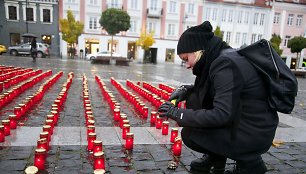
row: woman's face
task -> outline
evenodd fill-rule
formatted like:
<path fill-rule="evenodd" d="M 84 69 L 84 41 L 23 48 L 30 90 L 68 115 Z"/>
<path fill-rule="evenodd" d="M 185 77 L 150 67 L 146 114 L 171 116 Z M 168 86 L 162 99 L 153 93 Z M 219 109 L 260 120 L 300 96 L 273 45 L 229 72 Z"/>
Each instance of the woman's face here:
<path fill-rule="evenodd" d="M 181 53 L 183 54 L 179 54 L 179 56 L 181 59 L 182 60 L 186 62 L 186 68 L 189 69 L 193 69 L 194 66 L 196 62 L 196 54 L 194 53 Z"/>

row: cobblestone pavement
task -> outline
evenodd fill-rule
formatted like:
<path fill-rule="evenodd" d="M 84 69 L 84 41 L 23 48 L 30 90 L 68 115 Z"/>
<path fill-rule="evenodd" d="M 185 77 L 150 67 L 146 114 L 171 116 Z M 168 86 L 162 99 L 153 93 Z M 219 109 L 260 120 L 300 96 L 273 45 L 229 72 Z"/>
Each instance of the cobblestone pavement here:
<path fill-rule="evenodd" d="M 169 141 L 169 136 L 164 136 L 151 125 L 149 119 L 142 119 L 131 104 L 126 100 L 110 82 L 112 76 L 124 86 L 127 79 L 134 81 L 146 81 L 154 85 L 162 83 L 176 87 L 182 84 L 188 84 L 194 82 L 194 77 L 190 71 L 178 65 L 168 64 L 138 64 L 133 62 L 128 66 L 122 66 L 93 64 L 84 60 L 65 60 L 54 58 L 37 59 L 35 63 L 28 57 L 0 56 L 0 65 L 47 70 L 51 69 L 54 74 L 62 70 L 64 74 L 47 92 L 43 99 L 20 121 L 17 129 L 12 131 L 10 136 L 7 136 L 5 142 L 0 144 L 0 173 L 7 174 L 22 173 L 27 166 L 33 165 L 34 153 L 37 141 L 46 117 L 50 112 L 51 106 L 61 90 L 61 87 L 67 79 L 67 74 L 72 71 L 75 75 L 64 108 L 60 113 L 60 118 L 51 140 L 51 148 L 48 153 L 45 169 L 39 173 L 71 174 L 76 173 L 93 173 L 93 155 L 86 150 L 86 134 L 84 112 L 82 101 L 82 77 L 84 73 L 87 77 L 92 108 L 95 122 L 97 137 L 103 141 L 107 173 L 117 174 L 124 173 L 145 173 L 149 174 L 172 173 L 181 174 L 189 172 L 190 162 L 201 155 L 183 146 L 181 158 L 173 158 L 171 151 L 171 145 Z M 276 139 L 283 140 L 285 143 L 278 147 L 272 147 L 263 157 L 268 169 L 268 174 L 295 174 L 306 173 L 306 137 L 304 133 L 306 129 L 306 113 L 305 107 L 306 95 L 306 80 L 299 78 L 299 90 L 294 111 L 289 115 L 280 114 L 280 123 L 277 132 Z M 135 135 L 135 143 L 133 151 L 126 151 L 121 136 L 120 129 L 113 120 L 112 113 L 95 80 L 95 75 L 99 75 L 121 106 L 121 111 L 127 114 L 131 126 L 131 130 Z M 0 120 L 6 119 L 8 115 L 13 113 L 13 108 L 29 95 L 36 91 L 50 77 L 49 76 L 23 93 L 6 106 L 0 109 Z M 179 165 L 175 171 L 167 169 L 167 163 L 171 160 L 177 160 Z M 145 99 L 141 97 L 150 110 L 158 109 Z M 233 161 L 228 159 L 227 164 L 228 169 L 233 167 Z M 170 127 L 176 127 L 175 123 L 170 120 Z"/>

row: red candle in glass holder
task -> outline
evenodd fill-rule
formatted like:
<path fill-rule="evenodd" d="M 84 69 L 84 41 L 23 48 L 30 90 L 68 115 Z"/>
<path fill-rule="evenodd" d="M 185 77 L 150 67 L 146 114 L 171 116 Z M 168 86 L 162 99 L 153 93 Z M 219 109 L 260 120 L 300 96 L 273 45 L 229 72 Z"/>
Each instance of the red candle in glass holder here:
<path fill-rule="evenodd" d="M 119 121 L 120 119 L 120 109 L 116 108 L 114 110 L 114 121 Z"/>
<path fill-rule="evenodd" d="M 87 146 L 88 151 L 93 151 L 94 147 L 94 140 L 96 140 L 96 133 L 89 133 L 88 136 L 88 148 Z"/>
<path fill-rule="evenodd" d="M 88 127 L 90 125 L 94 126 L 95 122 L 94 120 L 88 120 Z"/>
<path fill-rule="evenodd" d="M 148 117 L 148 107 L 144 106 L 142 112 L 143 117 L 146 118 Z"/>
<path fill-rule="evenodd" d="M 45 149 L 47 152 L 49 150 L 48 143 L 47 144 L 47 139 L 45 138 L 41 139 L 40 138 L 37 142 L 37 149 Z"/>
<path fill-rule="evenodd" d="M 178 136 L 178 129 L 176 128 L 172 128 L 171 131 L 170 142 L 173 143 L 174 143 L 175 138 Z"/>
<path fill-rule="evenodd" d="M 156 126 L 155 124 L 156 128 L 157 129 L 161 129 L 162 127 L 162 125 L 163 119 L 158 116 L 156 118 Z"/>
<path fill-rule="evenodd" d="M 182 147 L 182 142 L 181 138 L 177 137 L 176 137 L 174 141 L 174 144 L 172 146 L 172 151 L 174 156 L 180 156 L 181 155 Z"/>
<path fill-rule="evenodd" d="M 123 124 L 123 120 L 126 120 L 127 118 L 126 114 L 120 114 L 121 119 L 120 120 L 119 125 L 122 130 Z"/>
<path fill-rule="evenodd" d="M 89 135 L 89 133 L 95 133 L 95 126 L 92 125 L 88 125 L 87 128 L 87 135 Z"/>
<path fill-rule="evenodd" d="M 169 122 L 167 121 L 163 121 L 162 124 L 162 135 L 168 135 L 169 126 Z"/>
<path fill-rule="evenodd" d="M 101 150 L 101 152 L 94 153 L 94 167 L 95 171 L 97 169 L 105 169 L 105 165 L 104 154 Z"/>
<path fill-rule="evenodd" d="M 49 125 L 44 125 L 43 128 L 43 132 L 48 132 L 50 136 L 51 134 L 52 136 L 53 131 L 51 131 L 51 126 Z"/>
<path fill-rule="evenodd" d="M 156 120 L 157 112 L 153 111 L 151 111 L 151 114 L 150 123 L 155 124 Z"/>
<path fill-rule="evenodd" d="M 57 111 L 53 110 L 51 111 L 51 114 L 55 117 L 53 119 L 54 120 L 54 125 L 57 125 L 57 123 L 59 118 L 59 115 Z M 52 108 L 53 109 L 53 108 Z"/>
<path fill-rule="evenodd" d="M 2 124 L 4 127 L 4 135 L 6 136 L 10 135 L 10 120 L 2 120 Z"/>
<path fill-rule="evenodd" d="M 14 107 L 14 114 L 16 115 L 16 119 L 19 119 L 21 116 L 21 108 L 19 107 Z"/>
<path fill-rule="evenodd" d="M 10 124 L 10 128 L 12 129 L 16 129 L 17 126 L 16 115 L 9 115 Z"/>
<path fill-rule="evenodd" d="M 98 140 L 94 140 L 94 148 L 93 152 L 96 153 L 102 151 L 103 151 L 102 142 L 103 141 Z"/>
<path fill-rule="evenodd" d="M 3 125 L 0 125 L 0 142 L 4 142 L 5 140 L 4 127 Z"/>
<path fill-rule="evenodd" d="M 53 134 L 54 125 L 53 120 L 49 120 L 49 119 L 45 121 L 45 125 L 50 125 L 51 127 L 50 131 L 50 135 Z"/>
<path fill-rule="evenodd" d="M 125 148 L 126 150 L 130 150 L 133 149 L 134 138 L 134 134 L 132 133 L 127 133 L 126 136 L 126 141 Z"/>
<path fill-rule="evenodd" d="M 34 166 L 35 166 L 40 170 L 44 170 L 45 166 L 46 154 L 46 150 L 44 149 L 36 149 L 35 152 L 34 162 Z"/>
<path fill-rule="evenodd" d="M 130 125 L 128 124 L 124 124 L 122 130 L 122 138 L 125 139 L 126 139 L 126 134 L 130 132 Z"/>

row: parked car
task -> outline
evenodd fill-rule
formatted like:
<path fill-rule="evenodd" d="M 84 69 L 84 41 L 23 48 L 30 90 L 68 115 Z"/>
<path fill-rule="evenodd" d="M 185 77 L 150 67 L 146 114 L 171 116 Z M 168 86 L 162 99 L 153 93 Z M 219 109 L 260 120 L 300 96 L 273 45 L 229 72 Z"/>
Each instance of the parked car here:
<path fill-rule="evenodd" d="M 15 46 L 10 46 L 8 49 L 10 54 L 14 56 L 21 55 L 31 55 L 31 47 L 30 43 L 25 43 Z M 49 55 L 49 50 L 47 46 L 45 44 L 41 43 L 37 43 L 37 57 L 39 58 L 44 57 Z"/>
<path fill-rule="evenodd" d="M 87 60 L 97 60 L 98 55 L 99 56 L 104 57 L 109 57 L 111 56 L 111 52 L 107 51 L 103 51 L 99 52 L 92 54 L 87 54 L 86 57 Z M 122 57 L 120 54 L 116 53 L 113 52 L 112 56 L 115 57 Z"/>
<path fill-rule="evenodd" d="M 7 51 L 6 47 L 4 45 L 0 45 L 0 56 L 2 53 L 6 53 Z"/>

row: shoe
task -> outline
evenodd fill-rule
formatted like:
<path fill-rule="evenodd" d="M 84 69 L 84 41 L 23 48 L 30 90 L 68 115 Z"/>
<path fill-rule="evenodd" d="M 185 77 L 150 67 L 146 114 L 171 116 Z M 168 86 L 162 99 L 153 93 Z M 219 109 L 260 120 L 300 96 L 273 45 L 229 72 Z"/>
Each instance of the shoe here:
<path fill-rule="evenodd" d="M 226 158 L 213 155 L 210 155 L 204 154 L 202 157 L 191 162 L 191 165 L 190 172 L 194 174 L 223 174 L 224 172 L 225 165 L 226 161 Z"/>
<path fill-rule="evenodd" d="M 265 174 L 267 172 L 267 168 L 262 159 L 260 157 L 260 159 L 248 161 L 237 161 L 234 169 L 230 171 L 226 171 L 224 174 Z"/>

